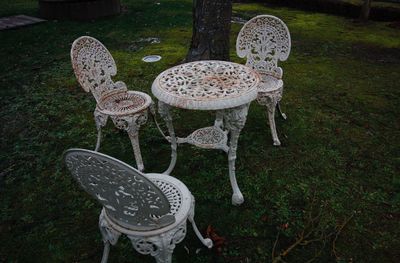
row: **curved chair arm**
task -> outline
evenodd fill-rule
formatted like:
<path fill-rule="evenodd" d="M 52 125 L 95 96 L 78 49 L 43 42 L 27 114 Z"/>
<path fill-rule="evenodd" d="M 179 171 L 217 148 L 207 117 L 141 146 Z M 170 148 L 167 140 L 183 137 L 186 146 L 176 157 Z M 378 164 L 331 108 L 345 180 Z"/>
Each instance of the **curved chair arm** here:
<path fill-rule="evenodd" d="M 114 83 L 114 87 L 116 90 L 127 91 L 128 89 L 127 90 L 127 85 L 122 81 L 118 81 Z"/>

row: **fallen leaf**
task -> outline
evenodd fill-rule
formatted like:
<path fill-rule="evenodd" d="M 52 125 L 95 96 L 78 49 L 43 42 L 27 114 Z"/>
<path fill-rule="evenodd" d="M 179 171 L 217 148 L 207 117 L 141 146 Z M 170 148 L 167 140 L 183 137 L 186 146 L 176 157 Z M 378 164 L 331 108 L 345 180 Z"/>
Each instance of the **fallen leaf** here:
<path fill-rule="evenodd" d="M 206 233 L 206 237 L 210 238 L 213 242 L 213 248 L 217 253 L 219 256 L 222 252 L 222 250 L 225 245 L 226 241 L 225 238 L 218 235 L 215 230 L 210 224 L 207 228 Z"/>

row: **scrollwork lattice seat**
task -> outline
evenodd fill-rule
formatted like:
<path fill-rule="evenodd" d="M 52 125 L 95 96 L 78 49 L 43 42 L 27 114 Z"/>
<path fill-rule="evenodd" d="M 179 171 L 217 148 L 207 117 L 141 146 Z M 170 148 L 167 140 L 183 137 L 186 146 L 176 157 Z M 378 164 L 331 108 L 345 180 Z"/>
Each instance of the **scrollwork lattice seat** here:
<path fill-rule="evenodd" d="M 99 226 L 103 239 L 104 247 L 102 263 L 107 262 L 111 244 L 115 246 L 121 234 L 127 235 L 136 251 L 142 254 L 149 254 L 154 257 L 158 263 L 166 263 L 171 262 L 172 254 L 176 244 L 182 241 L 186 234 L 186 223 L 188 219 L 191 223 L 196 234 L 205 246 L 212 248 L 212 241 L 201 236 L 194 221 L 194 214 L 195 200 L 186 186 L 176 178 L 162 174 L 144 174 L 130 166 L 112 157 L 96 152 L 83 149 L 71 149 L 65 152 L 65 162 L 72 175 L 88 193 L 92 195 L 103 207 L 99 219 Z"/>
<path fill-rule="evenodd" d="M 281 144 L 276 131 L 275 118 L 275 109 L 277 108 L 285 120 L 287 116 L 280 111 L 279 101 L 281 100 L 283 91 L 283 83 L 282 79 L 283 71 L 281 67 L 278 67 L 278 60 L 285 61 L 289 55 L 291 47 L 291 40 L 289 30 L 283 21 L 276 17 L 268 15 L 260 15 L 249 20 L 242 28 L 238 35 L 236 45 L 236 50 L 239 57 L 247 59 L 246 65 L 258 71 L 262 80 L 259 90 L 257 99 L 258 103 L 267 107 L 270 127 L 274 145 L 278 146 Z"/>
<path fill-rule="evenodd" d="M 145 95 L 144 97 L 142 92 L 131 91 L 116 93 L 101 99 L 99 102 L 100 106 L 98 110 L 105 114 L 110 115 L 122 116 L 127 115 L 134 114 L 142 111 L 146 109 L 150 105 L 151 101 Z"/>
<path fill-rule="evenodd" d="M 117 128 L 127 131 L 132 144 L 138 169 L 142 171 L 144 168 L 139 145 L 139 139 L 138 135 L 140 126 L 146 123 L 147 119 L 148 109 L 152 102 L 151 98 L 145 93 L 137 91 L 128 91 L 126 85 L 121 81 L 115 82 L 110 78 L 116 75 L 117 71 L 116 65 L 114 59 L 104 45 L 96 39 L 86 36 L 82 36 L 73 42 L 71 50 L 71 58 L 73 69 L 79 83 L 86 92 L 91 91 L 96 100 L 97 104 L 94 114 L 96 125 L 98 132 L 97 141 L 95 151 L 98 151 L 101 143 L 101 128 L 106 125 L 109 116 Z"/>
<path fill-rule="evenodd" d="M 261 78 L 261 82 L 258 88 L 258 91 L 259 93 L 264 92 L 272 92 L 276 91 L 279 92 L 283 87 L 283 82 L 282 80 L 270 75 L 260 74 Z"/>

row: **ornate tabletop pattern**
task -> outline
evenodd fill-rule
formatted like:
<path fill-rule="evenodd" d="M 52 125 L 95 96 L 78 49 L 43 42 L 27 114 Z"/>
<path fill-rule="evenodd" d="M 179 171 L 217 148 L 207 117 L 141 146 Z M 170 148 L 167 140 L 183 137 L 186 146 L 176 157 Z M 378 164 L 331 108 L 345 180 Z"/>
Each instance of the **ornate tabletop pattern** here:
<path fill-rule="evenodd" d="M 258 73 L 246 66 L 236 63 L 221 61 L 197 61 L 179 65 L 162 72 L 153 83 L 152 89 L 152 93 L 161 101 L 172 106 L 188 109 L 209 110 L 215 110 L 234 107 L 247 103 L 253 100 L 257 97 L 257 89 L 260 79 Z"/>

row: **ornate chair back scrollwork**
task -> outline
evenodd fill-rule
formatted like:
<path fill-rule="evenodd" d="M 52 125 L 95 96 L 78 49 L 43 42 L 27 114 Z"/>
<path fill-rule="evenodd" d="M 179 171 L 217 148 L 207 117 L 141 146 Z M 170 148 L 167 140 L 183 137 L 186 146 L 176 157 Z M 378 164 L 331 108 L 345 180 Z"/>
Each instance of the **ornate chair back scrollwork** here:
<path fill-rule="evenodd" d="M 212 246 L 211 240 L 202 238 L 194 222 L 194 199 L 184 184 L 171 176 L 160 174 L 144 174 L 130 166 L 112 157 L 93 151 L 82 149 L 71 149 L 66 151 L 64 157 L 66 165 L 72 175 L 88 193 L 98 201 L 103 207 L 99 220 L 99 226 L 103 237 L 104 249 L 102 263 L 107 262 L 110 248 L 110 244 L 115 245 L 121 234 L 126 234 L 131 241 L 133 246 L 139 253 L 150 254 L 156 258 L 157 262 L 170 262 L 175 245 L 183 240 L 186 234 L 186 222 L 187 218 L 192 223 L 195 231 L 202 242 L 208 247 Z"/>
<path fill-rule="evenodd" d="M 289 31 L 286 25 L 279 18 L 268 15 L 260 15 L 249 20 L 242 28 L 237 38 L 236 50 L 239 57 L 247 59 L 246 65 L 251 67 L 262 74 L 270 74 L 277 78 L 282 78 L 282 69 L 278 65 L 278 60 L 284 61 L 289 57 L 291 46 L 291 40 Z"/>
<path fill-rule="evenodd" d="M 166 226 L 175 222 L 175 217 L 166 215 L 170 212 L 170 204 L 163 192 L 141 173 L 118 160 L 99 153 L 94 153 L 87 150 L 73 149 L 66 152 L 65 159 L 68 168 L 72 175 L 90 195 L 92 195 L 105 209 L 107 215 L 121 225 L 130 229 L 139 231 L 152 230 Z"/>
<path fill-rule="evenodd" d="M 236 52 L 239 57 L 247 59 L 246 65 L 254 69 L 260 73 L 262 79 L 262 83 L 259 88 L 259 94 L 257 100 L 261 105 L 267 106 L 271 131 L 274 143 L 276 146 L 280 145 L 276 130 L 274 117 L 275 113 L 275 108 L 277 107 L 283 118 L 286 119 L 286 115 L 280 111 L 279 101 L 281 100 L 283 89 L 283 82 L 282 80 L 283 72 L 282 68 L 278 66 L 278 61 L 285 61 L 289 56 L 291 48 L 291 39 L 289 31 L 284 22 L 275 16 L 267 15 L 259 15 L 249 20 L 242 28 L 238 35 L 236 45 Z"/>
<path fill-rule="evenodd" d="M 92 37 L 86 36 L 81 36 L 73 42 L 70 54 L 73 69 L 76 77 L 83 89 L 87 92 L 91 91 L 97 103 L 94 115 L 98 132 L 98 136 L 95 151 L 99 150 L 101 139 L 101 128 L 106 125 L 109 116 L 117 128 L 127 131 L 131 141 L 134 152 L 137 165 L 139 170 L 143 170 L 144 168 L 139 146 L 138 134 L 140 126 L 147 121 L 147 112 L 152 100 L 146 93 L 135 91 L 128 91 L 125 83 L 121 81 L 114 82 L 111 78 L 117 74 L 117 68 L 114 60 L 110 53 L 101 42 Z"/>
<path fill-rule="evenodd" d="M 127 90 L 124 84 L 120 82 L 116 85 L 111 78 L 117 74 L 117 68 L 114 60 L 110 53 L 102 43 L 92 37 L 86 36 L 82 36 L 75 40 L 71 49 L 71 60 L 75 75 L 82 88 L 87 92 L 91 91 L 97 102 L 103 97 L 110 93 L 117 91 L 125 91 Z"/>

